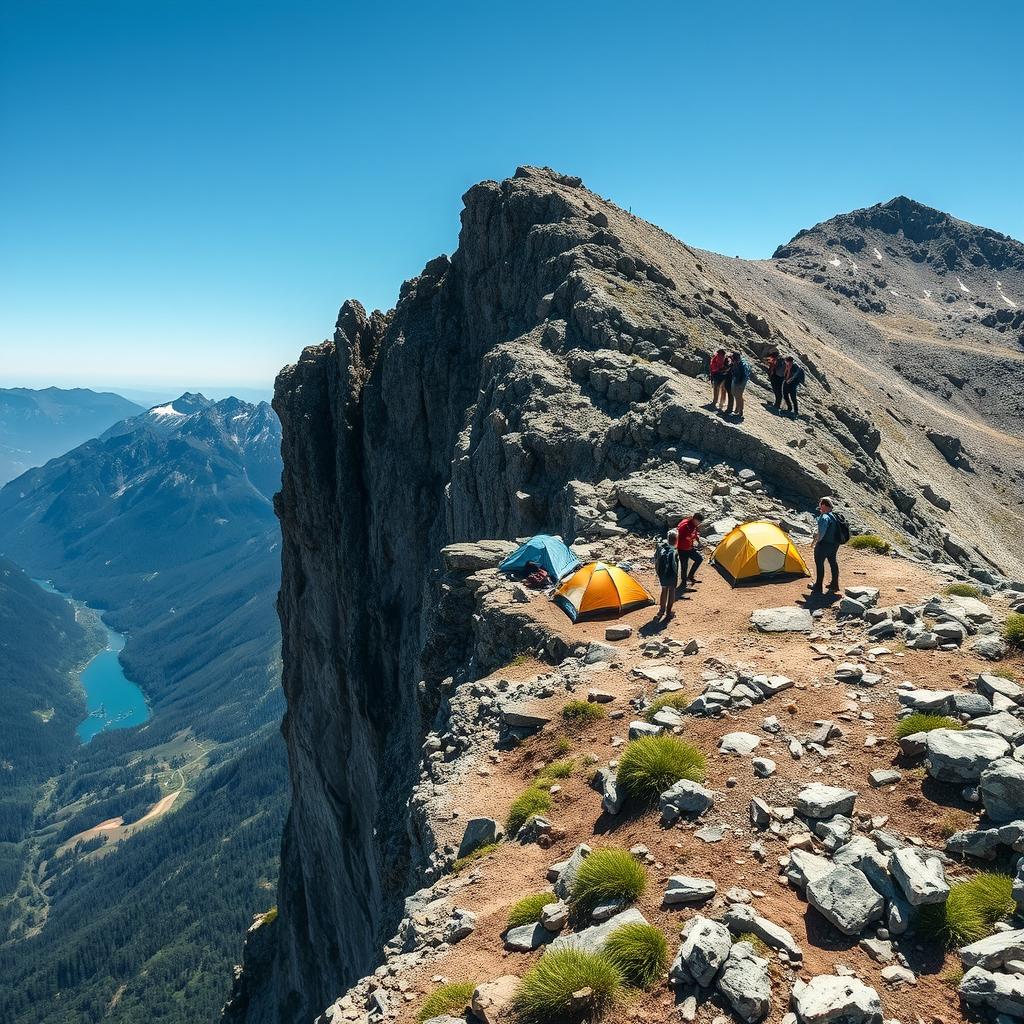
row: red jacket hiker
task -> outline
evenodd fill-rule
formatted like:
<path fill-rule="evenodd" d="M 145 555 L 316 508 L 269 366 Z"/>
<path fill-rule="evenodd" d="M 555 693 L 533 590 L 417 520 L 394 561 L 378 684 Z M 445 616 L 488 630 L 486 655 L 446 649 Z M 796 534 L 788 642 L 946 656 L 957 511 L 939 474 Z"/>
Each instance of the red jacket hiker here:
<path fill-rule="evenodd" d="M 690 551 L 694 548 L 699 536 L 700 525 L 691 517 L 681 521 L 678 525 L 677 529 L 678 535 L 676 548 L 681 551 Z"/>
<path fill-rule="evenodd" d="M 714 375 L 723 372 L 725 368 L 726 358 L 724 354 L 720 355 L 716 353 L 711 357 L 710 366 L 710 373 Z"/>

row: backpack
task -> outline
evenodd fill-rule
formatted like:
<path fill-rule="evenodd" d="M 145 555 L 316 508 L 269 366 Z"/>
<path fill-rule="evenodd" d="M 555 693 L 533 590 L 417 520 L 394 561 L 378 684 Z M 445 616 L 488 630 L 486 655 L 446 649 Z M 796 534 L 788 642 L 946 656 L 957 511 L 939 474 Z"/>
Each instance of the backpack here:
<path fill-rule="evenodd" d="M 791 371 L 789 379 L 789 383 L 793 385 L 802 385 L 805 381 L 805 374 L 804 370 L 801 366 L 794 364 Z"/>
<path fill-rule="evenodd" d="M 655 556 L 655 563 L 656 573 L 659 580 L 671 577 L 674 571 L 677 571 L 676 558 L 676 550 L 671 545 L 664 541 L 659 543 Z"/>
<path fill-rule="evenodd" d="M 840 513 L 834 510 L 829 513 L 831 520 L 829 533 L 833 542 L 841 545 L 847 543 L 850 539 L 851 533 L 849 524 L 846 518 Z"/>
<path fill-rule="evenodd" d="M 734 376 L 738 382 L 748 382 L 751 376 L 751 368 L 749 362 L 742 356 L 738 365 L 734 370 Z"/>

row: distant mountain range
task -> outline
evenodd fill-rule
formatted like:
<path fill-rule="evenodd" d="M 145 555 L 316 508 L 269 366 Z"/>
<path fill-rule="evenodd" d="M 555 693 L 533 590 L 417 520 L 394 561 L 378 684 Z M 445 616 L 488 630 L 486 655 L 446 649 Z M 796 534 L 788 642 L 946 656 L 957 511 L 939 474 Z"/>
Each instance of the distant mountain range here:
<path fill-rule="evenodd" d="M 140 728 L 108 730 L 73 751 L 75 760 L 49 784 L 47 800 L 23 826 L 24 839 L 6 874 L 23 864 L 23 880 L 0 890 L 0 1019 L 25 1024 L 85 1024 L 98 1018 L 128 1024 L 160 1018 L 173 1024 L 213 1019 L 226 994 L 226 979 L 238 954 L 238 936 L 254 912 L 271 906 L 286 799 L 283 747 L 281 740 L 280 634 L 274 606 L 279 582 L 280 533 L 271 502 L 280 480 L 280 424 L 268 404 L 184 394 L 174 401 L 104 424 L 100 434 L 0 488 L 0 552 L 74 597 L 98 607 L 112 626 L 129 635 L 121 658 L 126 674 L 144 690 L 153 716 Z M 162 795 L 177 793 L 170 812 L 135 833 L 89 833 L 97 823 L 118 817 L 132 823 Z M 52 751 L 49 764 L 60 765 L 60 751 Z M 29 793 L 21 804 L 37 806 Z"/>
<path fill-rule="evenodd" d="M 96 392 L 86 389 L 60 389 L 52 387 L 40 390 L 24 388 L 0 389 L 0 485 L 32 467 L 40 465 L 101 433 L 117 421 L 143 412 L 143 407 L 117 394 Z"/>

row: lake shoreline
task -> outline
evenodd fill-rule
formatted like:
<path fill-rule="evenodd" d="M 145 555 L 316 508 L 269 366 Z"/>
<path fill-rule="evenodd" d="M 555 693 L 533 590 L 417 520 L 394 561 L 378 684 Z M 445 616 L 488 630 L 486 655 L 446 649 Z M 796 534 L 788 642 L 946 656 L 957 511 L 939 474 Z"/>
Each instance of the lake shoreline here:
<path fill-rule="evenodd" d="M 51 581 L 36 579 L 35 583 L 42 589 L 61 597 L 71 605 L 78 620 L 89 618 L 89 623 L 83 623 L 98 642 L 98 648 L 91 658 L 75 671 L 74 675 L 85 696 L 86 716 L 76 727 L 76 734 L 83 745 L 88 743 L 98 734 L 113 729 L 134 727 L 142 724 L 150 718 L 152 713 L 141 687 L 126 676 L 119 657 L 128 639 L 127 635 L 114 630 L 103 621 L 101 611 L 77 600 L 71 595 L 56 588 Z"/>

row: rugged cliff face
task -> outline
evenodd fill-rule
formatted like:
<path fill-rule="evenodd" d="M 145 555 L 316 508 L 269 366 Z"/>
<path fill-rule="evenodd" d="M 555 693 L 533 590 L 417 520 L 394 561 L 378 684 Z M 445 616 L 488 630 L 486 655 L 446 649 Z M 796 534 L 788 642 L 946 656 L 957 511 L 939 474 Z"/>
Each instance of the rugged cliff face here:
<path fill-rule="evenodd" d="M 420 744 L 441 703 L 445 677 L 471 678 L 475 669 L 467 622 L 452 617 L 439 550 L 455 541 L 521 536 L 542 529 L 572 537 L 609 537 L 629 526 L 650 530 L 698 503 L 723 516 L 754 511 L 702 470 L 716 462 L 753 470 L 760 481 L 750 494 L 799 510 L 822 493 L 838 492 L 856 523 L 883 532 L 917 558 L 952 561 L 986 579 L 1022 568 L 1011 517 L 993 512 L 1021 499 L 1020 434 L 996 432 L 893 376 L 871 356 L 859 363 L 863 340 L 888 327 L 775 262 L 748 263 L 694 250 L 587 191 L 578 179 L 522 167 L 511 180 L 478 184 L 466 194 L 459 245 L 452 258 L 438 257 L 402 287 L 397 307 L 385 317 L 349 301 L 341 310 L 333 340 L 308 350 L 279 376 L 274 404 L 283 424 L 284 479 L 277 505 L 284 536 L 281 599 L 292 804 L 283 844 L 278 917 L 260 939 L 259 969 L 243 973 L 227 1011 L 231 1019 L 309 1021 L 375 963 L 432 851 L 406 808 L 419 775 Z M 706 358 L 719 346 L 743 350 L 753 363 L 772 346 L 796 352 L 807 369 L 809 416 L 788 419 L 764 408 L 763 376 L 751 382 L 744 421 L 724 419 L 707 408 Z M 925 481 L 956 499 L 950 510 L 921 494 Z"/>

